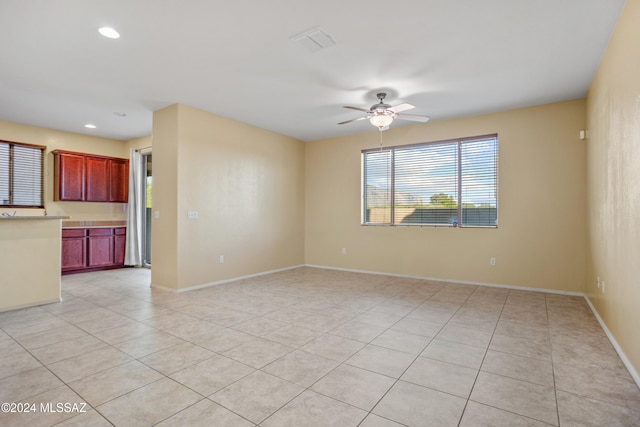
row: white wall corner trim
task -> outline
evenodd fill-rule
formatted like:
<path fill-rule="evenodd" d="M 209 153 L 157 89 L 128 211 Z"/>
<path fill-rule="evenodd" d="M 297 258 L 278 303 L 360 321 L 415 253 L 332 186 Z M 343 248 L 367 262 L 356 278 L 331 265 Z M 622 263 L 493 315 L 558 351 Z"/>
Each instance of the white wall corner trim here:
<path fill-rule="evenodd" d="M 620 357 L 622 361 L 632 377 L 638 387 L 640 388 L 640 376 L 622 349 L 617 342 L 613 335 L 608 328 L 586 294 L 584 297 L 591 310 L 606 334 L 609 340 Z"/>

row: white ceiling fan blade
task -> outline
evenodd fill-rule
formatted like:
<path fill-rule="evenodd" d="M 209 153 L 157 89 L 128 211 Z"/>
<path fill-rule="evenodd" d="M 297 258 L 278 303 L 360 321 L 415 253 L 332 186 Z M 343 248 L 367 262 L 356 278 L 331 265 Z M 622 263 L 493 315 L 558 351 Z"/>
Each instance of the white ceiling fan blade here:
<path fill-rule="evenodd" d="M 369 113 L 370 111 L 370 110 L 357 107 L 349 106 L 343 106 L 343 108 L 351 109 L 353 110 L 365 112 Z"/>
<path fill-rule="evenodd" d="M 392 112 L 398 113 L 402 111 L 404 111 L 415 108 L 413 105 L 406 103 L 404 103 L 390 108 L 389 110 L 394 111 Z"/>
<path fill-rule="evenodd" d="M 356 121 L 368 119 L 368 117 L 361 117 L 357 118 L 345 121 L 338 123 L 338 125 L 340 125 L 350 123 Z"/>
<path fill-rule="evenodd" d="M 428 116 L 424 116 L 408 114 L 398 114 L 397 117 L 399 119 L 412 121 L 421 122 L 426 122 L 430 119 Z"/>

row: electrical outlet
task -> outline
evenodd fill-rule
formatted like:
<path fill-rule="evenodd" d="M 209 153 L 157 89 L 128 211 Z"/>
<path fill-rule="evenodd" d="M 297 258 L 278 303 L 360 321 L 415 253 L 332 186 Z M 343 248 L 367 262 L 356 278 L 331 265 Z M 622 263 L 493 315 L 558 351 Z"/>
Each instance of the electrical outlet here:
<path fill-rule="evenodd" d="M 224 255 L 220 255 L 219 258 L 219 263 L 221 264 L 225 262 L 225 258 Z"/>
<path fill-rule="evenodd" d="M 346 248 L 342 248 L 342 249 L 341 251 L 343 255 L 346 255 L 347 251 L 347 250 Z"/>
<path fill-rule="evenodd" d="M 603 280 L 601 282 L 601 286 L 602 292 L 604 295 L 605 291 L 605 281 Z"/>
<path fill-rule="evenodd" d="M 160 217 L 160 211 L 156 210 L 154 213 L 154 217 L 155 219 L 159 219 Z"/>
<path fill-rule="evenodd" d="M 495 266 L 496 264 L 496 258 L 492 257 L 491 259 L 490 257 L 490 264 L 491 266 Z"/>
<path fill-rule="evenodd" d="M 188 212 L 188 219 L 197 219 L 198 217 L 198 211 L 194 211 L 190 210 Z"/>

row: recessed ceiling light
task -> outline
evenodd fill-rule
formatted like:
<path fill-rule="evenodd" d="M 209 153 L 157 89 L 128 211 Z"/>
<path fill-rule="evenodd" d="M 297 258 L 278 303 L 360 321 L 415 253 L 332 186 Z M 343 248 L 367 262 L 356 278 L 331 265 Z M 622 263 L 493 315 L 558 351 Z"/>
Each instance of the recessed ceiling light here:
<path fill-rule="evenodd" d="M 120 37 L 120 34 L 114 29 L 110 27 L 102 27 L 98 29 L 99 33 L 105 37 L 113 39 L 116 39 Z"/>
<path fill-rule="evenodd" d="M 85 128 L 94 129 L 97 127 L 93 124 L 87 123 L 89 124 L 85 124 L 84 126 Z"/>

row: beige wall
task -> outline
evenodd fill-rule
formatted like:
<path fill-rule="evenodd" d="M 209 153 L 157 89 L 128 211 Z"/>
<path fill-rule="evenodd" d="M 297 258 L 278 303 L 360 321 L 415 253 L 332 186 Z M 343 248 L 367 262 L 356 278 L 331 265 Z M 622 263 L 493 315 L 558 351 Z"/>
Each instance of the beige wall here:
<path fill-rule="evenodd" d="M 183 105 L 175 105 L 154 113 L 153 144 L 154 168 L 154 210 L 160 210 L 160 219 L 154 220 L 152 282 L 157 285 L 180 289 L 297 265 L 304 264 L 304 144 L 300 141 Z M 198 219 L 187 219 L 189 210 L 198 212 Z M 219 262 L 219 256 L 224 256 L 224 263 Z"/>
<path fill-rule="evenodd" d="M 125 219 L 126 215 L 126 204 L 112 203 L 62 202 L 53 201 L 54 173 L 54 164 L 52 151 L 58 149 L 109 156 L 129 158 L 124 142 L 26 125 L 3 121 L 0 121 L 0 140 L 4 140 L 46 146 L 45 157 L 45 208 L 48 215 L 63 216 L 70 216 L 75 220 L 102 220 Z M 18 211 L 18 215 L 43 215 L 43 210 L 25 209 L 10 209 Z"/>
<path fill-rule="evenodd" d="M 432 227 L 411 227 L 361 226 L 361 149 L 379 146 L 378 131 L 308 143 L 306 153 L 306 264 L 464 281 L 579 292 L 584 291 L 586 230 L 585 145 L 579 138 L 579 131 L 585 128 L 584 100 L 566 102 L 472 117 L 390 129 L 382 134 L 384 146 L 388 146 L 499 133 L 499 229 Z M 490 266 L 490 257 L 496 257 L 497 266 Z M 341 248 L 346 248 L 346 255 L 342 255 Z"/>
<path fill-rule="evenodd" d="M 640 258 L 640 38 L 640 0 L 627 1 L 589 91 L 587 101 L 588 130 L 587 153 L 588 201 L 588 229 L 589 239 L 587 285 L 586 291 L 587 295 L 637 372 L 640 368 L 640 271 L 638 265 Z M 598 276 L 605 281 L 605 293 L 595 284 Z"/>

